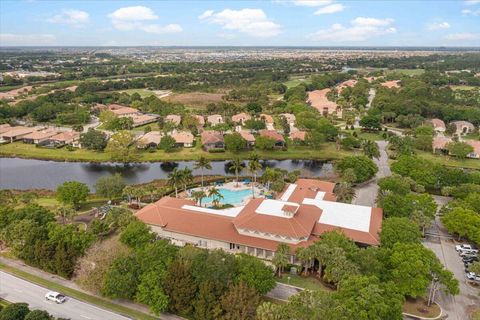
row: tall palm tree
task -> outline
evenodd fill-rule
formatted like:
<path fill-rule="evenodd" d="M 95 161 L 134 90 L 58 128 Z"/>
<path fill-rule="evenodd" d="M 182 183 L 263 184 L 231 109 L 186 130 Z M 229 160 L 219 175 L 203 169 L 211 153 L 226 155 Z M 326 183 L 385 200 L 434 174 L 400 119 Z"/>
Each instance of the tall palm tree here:
<path fill-rule="evenodd" d="M 259 161 L 253 159 L 249 161 L 248 165 L 248 169 L 251 174 L 252 172 L 253 177 L 252 188 L 252 193 L 254 199 L 255 197 L 254 188 L 256 184 L 258 170 L 259 171 L 262 167 Z"/>
<path fill-rule="evenodd" d="M 297 248 L 296 253 L 297 258 L 301 261 L 303 269 L 303 273 L 304 275 L 308 275 L 309 268 L 311 267 L 311 263 L 313 256 L 313 249 L 310 247 L 304 248 L 306 247 L 301 247 Z"/>
<path fill-rule="evenodd" d="M 175 191 L 175 195 L 177 199 L 178 197 L 178 185 L 182 183 L 182 172 L 176 168 L 174 168 L 172 172 L 168 175 L 168 179 L 167 184 L 170 186 L 174 187 Z"/>
<path fill-rule="evenodd" d="M 190 168 L 186 167 L 182 170 L 181 171 L 181 179 L 184 186 L 184 190 L 186 191 L 187 189 L 187 185 L 193 181 L 193 178 L 192 171 Z"/>
<path fill-rule="evenodd" d="M 346 203 L 350 203 L 355 196 L 355 190 L 349 183 L 345 182 L 341 182 L 335 186 L 334 193 L 336 196 L 338 201 L 341 202 Z"/>
<path fill-rule="evenodd" d="M 211 161 L 206 158 L 202 156 L 201 156 L 195 164 L 194 167 L 194 169 L 201 169 L 201 183 L 202 189 L 204 186 L 204 169 L 212 170 Z"/>
<path fill-rule="evenodd" d="M 199 206 L 202 206 L 202 200 L 207 196 L 204 190 L 198 190 L 193 192 L 192 193 L 191 195 L 195 202 L 199 204 Z"/>
<path fill-rule="evenodd" d="M 231 163 L 229 167 L 229 170 L 231 170 L 235 171 L 236 179 L 236 187 L 238 187 L 239 174 L 244 168 L 244 163 L 239 159 L 241 158 L 235 158 Z"/>
<path fill-rule="evenodd" d="M 208 192 L 208 196 L 212 198 L 213 199 L 212 202 L 214 205 L 214 206 L 218 206 L 220 199 L 224 199 L 223 195 L 220 192 L 217 188 L 213 187 L 211 188 L 210 188 Z"/>

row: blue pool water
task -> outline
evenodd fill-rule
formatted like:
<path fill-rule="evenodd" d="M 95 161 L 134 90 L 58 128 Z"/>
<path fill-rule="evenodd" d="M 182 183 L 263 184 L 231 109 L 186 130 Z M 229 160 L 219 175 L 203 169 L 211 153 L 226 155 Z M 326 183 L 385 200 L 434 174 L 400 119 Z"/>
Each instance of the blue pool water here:
<path fill-rule="evenodd" d="M 246 197 L 251 197 L 252 195 L 252 189 L 233 190 L 221 188 L 218 188 L 219 192 L 223 197 L 223 198 L 219 199 L 220 203 L 235 205 L 233 206 L 241 205 L 243 201 Z M 212 197 L 204 197 L 202 200 L 202 204 L 206 204 L 214 202 Z"/>

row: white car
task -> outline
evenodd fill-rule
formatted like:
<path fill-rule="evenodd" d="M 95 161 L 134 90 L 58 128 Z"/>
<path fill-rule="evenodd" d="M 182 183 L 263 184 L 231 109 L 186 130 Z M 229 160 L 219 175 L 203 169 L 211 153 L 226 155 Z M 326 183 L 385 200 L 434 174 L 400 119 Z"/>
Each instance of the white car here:
<path fill-rule="evenodd" d="M 477 257 L 477 252 L 478 254 L 477 250 L 464 250 L 466 251 L 462 251 L 458 254 L 462 257 Z"/>
<path fill-rule="evenodd" d="M 66 297 L 60 293 L 51 291 L 52 292 L 48 292 L 45 296 L 45 299 L 49 301 L 52 301 L 58 304 L 64 303 L 66 301 Z"/>
<path fill-rule="evenodd" d="M 460 244 L 462 245 L 457 245 L 455 246 L 455 250 L 459 252 L 472 251 L 475 253 L 478 253 L 478 250 L 476 248 L 469 244 Z"/>
<path fill-rule="evenodd" d="M 470 280 L 476 281 L 480 281 L 480 275 L 478 275 L 473 272 L 468 272 L 466 275 L 466 277 Z"/>

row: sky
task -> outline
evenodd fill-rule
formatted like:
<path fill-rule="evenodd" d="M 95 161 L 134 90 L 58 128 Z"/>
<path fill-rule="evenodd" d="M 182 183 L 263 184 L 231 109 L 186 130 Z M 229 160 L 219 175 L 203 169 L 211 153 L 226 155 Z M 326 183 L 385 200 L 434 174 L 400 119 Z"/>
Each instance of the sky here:
<path fill-rule="evenodd" d="M 480 0 L 428 1 L 390 0 L 386 1 L 299 0 L 229 1 L 130 1 L 86 0 L 80 1 L 0 0 L 0 46 L 480 46 Z"/>

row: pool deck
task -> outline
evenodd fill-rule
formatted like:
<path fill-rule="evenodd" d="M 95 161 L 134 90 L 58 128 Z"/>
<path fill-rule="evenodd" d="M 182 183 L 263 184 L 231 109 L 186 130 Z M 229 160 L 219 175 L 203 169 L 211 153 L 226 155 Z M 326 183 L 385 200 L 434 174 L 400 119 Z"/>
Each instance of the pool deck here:
<path fill-rule="evenodd" d="M 247 184 L 243 182 L 238 182 L 238 187 L 236 182 L 232 181 L 234 182 L 230 182 L 223 184 L 214 186 L 218 189 L 224 189 L 228 190 L 233 191 L 252 190 L 251 182 Z M 266 189 L 255 186 L 254 191 L 255 198 L 259 198 L 259 197 L 263 198 L 265 193 Z M 242 206 L 246 204 L 252 197 L 252 195 L 248 195 L 242 199 L 241 203 L 236 203 L 231 205 L 238 206 Z M 204 187 L 206 192 L 213 187 L 212 185 Z M 188 191 L 190 192 L 198 190 L 201 190 L 201 186 Z M 203 207 L 212 203 L 202 203 Z M 221 198 L 220 203 L 224 203 Z"/>

